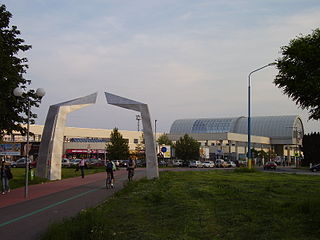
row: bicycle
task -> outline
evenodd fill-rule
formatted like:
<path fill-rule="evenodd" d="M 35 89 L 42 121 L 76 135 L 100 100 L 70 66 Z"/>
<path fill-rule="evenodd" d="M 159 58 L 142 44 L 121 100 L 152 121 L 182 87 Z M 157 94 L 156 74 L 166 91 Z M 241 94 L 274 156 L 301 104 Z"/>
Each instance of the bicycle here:
<path fill-rule="evenodd" d="M 106 184 L 106 188 L 109 189 L 114 187 L 112 183 L 112 177 L 111 172 L 107 172 Z"/>

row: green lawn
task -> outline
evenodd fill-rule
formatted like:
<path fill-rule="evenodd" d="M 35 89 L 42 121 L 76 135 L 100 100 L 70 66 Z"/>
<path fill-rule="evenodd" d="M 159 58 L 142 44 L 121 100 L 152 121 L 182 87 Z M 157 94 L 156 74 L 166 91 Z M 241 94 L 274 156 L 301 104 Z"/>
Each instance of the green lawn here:
<path fill-rule="evenodd" d="M 255 240 L 260 239 L 302 239 L 320 239 L 320 176 L 314 176 L 234 171 L 209 171 L 207 172 L 161 172 L 160 179 L 151 181 L 143 180 L 131 183 L 113 197 L 98 207 L 83 211 L 77 216 L 51 226 L 43 239 L 105 239 L 134 240 L 183 239 L 187 240 L 196 239 L 233 239 Z"/>
<path fill-rule="evenodd" d="M 25 169 L 23 168 L 11 168 L 12 173 L 14 178 L 10 180 L 10 188 L 12 189 L 21 187 L 25 186 Z M 74 168 L 62 168 L 62 179 L 76 177 L 81 175 L 80 171 L 76 172 Z M 29 183 L 30 185 L 37 184 L 49 181 L 48 179 L 45 179 L 37 177 L 31 177 L 31 171 L 37 171 L 34 169 L 30 171 L 29 172 Z M 85 174 L 91 174 L 105 171 L 105 167 L 98 167 L 96 168 L 85 169 Z"/>

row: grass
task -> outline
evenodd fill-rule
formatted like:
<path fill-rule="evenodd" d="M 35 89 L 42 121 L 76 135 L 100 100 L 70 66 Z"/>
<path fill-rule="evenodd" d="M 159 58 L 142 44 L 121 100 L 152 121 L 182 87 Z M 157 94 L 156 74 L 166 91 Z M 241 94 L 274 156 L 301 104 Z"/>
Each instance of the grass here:
<path fill-rule="evenodd" d="M 25 186 L 25 168 L 11 168 L 11 171 L 13 175 L 13 179 L 10 180 L 10 188 L 13 189 Z M 74 168 L 62 168 L 62 179 L 70 178 L 74 177 L 81 176 L 80 170 L 76 172 Z M 29 185 L 37 184 L 49 181 L 48 179 L 40 178 L 35 176 L 31 178 L 31 171 L 37 171 L 34 169 L 30 171 L 29 172 Z M 105 167 L 99 167 L 101 168 L 96 167 L 98 168 L 94 168 L 86 169 L 85 172 L 86 175 L 105 171 Z"/>
<path fill-rule="evenodd" d="M 286 239 L 290 240 L 301 239 L 319 239 L 320 231 L 320 177 L 316 176 L 296 175 L 238 171 L 210 171 L 206 172 L 162 172 L 159 179 L 150 181 L 142 180 L 128 184 L 125 188 L 100 206 L 83 211 L 76 216 L 51 226 L 48 231 L 43 237 L 44 240 L 50 239 L 97 239 L 132 240 L 183 239 L 187 240 L 198 239 L 228 239 L 232 240 L 241 239 Z"/>

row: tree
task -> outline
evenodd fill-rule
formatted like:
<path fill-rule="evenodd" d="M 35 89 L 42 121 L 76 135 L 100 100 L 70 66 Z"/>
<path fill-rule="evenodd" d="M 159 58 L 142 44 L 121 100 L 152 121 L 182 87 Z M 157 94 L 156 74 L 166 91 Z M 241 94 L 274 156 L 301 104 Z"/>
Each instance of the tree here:
<path fill-rule="evenodd" d="M 143 132 L 140 138 L 140 142 L 136 145 L 135 150 L 133 154 L 131 154 L 131 157 L 134 157 L 136 159 L 145 160 L 145 141 L 144 134 Z"/>
<path fill-rule="evenodd" d="M 173 145 L 172 141 L 168 138 L 168 135 L 164 133 L 165 134 L 160 135 L 158 139 L 157 140 L 158 144 L 161 145 L 168 145 L 172 146 Z"/>
<path fill-rule="evenodd" d="M 199 151 L 200 145 L 198 142 L 187 134 L 185 134 L 184 137 L 182 137 L 177 141 L 175 145 L 176 157 L 183 160 L 186 162 L 189 160 L 199 159 L 200 155 Z"/>
<path fill-rule="evenodd" d="M 128 141 L 122 137 L 121 132 L 120 134 L 117 128 L 114 128 L 110 135 L 110 141 L 111 142 L 107 143 L 106 151 L 107 149 L 108 158 L 111 160 L 119 160 L 128 159 L 129 155 L 129 150 Z"/>
<path fill-rule="evenodd" d="M 309 166 L 310 163 L 315 164 L 316 164 L 320 163 L 320 158 L 319 160 L 320 152 L 320 134 L 319 132 L 317 133 L 313 133 L 305 135 L 304 135 L 303 139 L 303 143 L 302 150 L 304 155 L 304 159 L 302 161 L 302 165 L 305 166 Z"/>
<path fill-rule="evenodd" d="M 320 120 L 320 94 L 319 96 L 320 88 L 320 29 L 315 29 L 313 33 L 305 36 L 300 36 L 290 41 L 289 45 L 281 47 L 282 57 L 277 60 L 277 67 L 279 72 L 274 81 L 276 86 L 283 89 L 283 92 L 296 102 L 302 109 L 307 109 L 309 112 L 309 119 Z"/>
<path fill-rule="evenodd" d="M 23 44 L 25 41 L 17 36 L 21 34 L 15 25 L 10 28 L 9 24 L 12 14 L 6 10 L 5 5 L 0 5 L 0 87 L 0 139 L 5 132 L 10 134 L 13 131 L 17 131 L 22 134 L 26 134 L 26 128 L 22 127 L 21 124 L 27 123 L 27 113 L 28 105 L 26 101 L 22 101 L 22 97 L 20 100 L 13 95 L 13 90 L 17 87 L 24 89 L 32 82 L 24 78 L 23 75 L 28 67 L 26 58 L 19 58 L 17 53 L 28 51 L 32 46 Z M 37 102 L 39 99 L 35 94 L 35 90 L 31 90 L 23 95 L 23 99 L 28 96 L 30 100 L 30 106 L 38 107 L 39 106 Z M 36 115 L 31 113 L 31 123 L 33 123 Z"/>

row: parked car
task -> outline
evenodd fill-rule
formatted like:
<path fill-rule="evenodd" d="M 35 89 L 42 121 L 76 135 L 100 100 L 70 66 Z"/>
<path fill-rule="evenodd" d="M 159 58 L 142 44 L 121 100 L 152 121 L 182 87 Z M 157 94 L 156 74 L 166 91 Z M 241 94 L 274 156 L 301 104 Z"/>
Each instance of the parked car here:
<path fill-rule="evenodd" d="M 276 170 L 277 166 L 277 164 L 276 163 L 272 161 L 268 161 L 264 166 L 264 170 L 266 170 L 271 169 Z"/>
<path fill-rule="evenodd" d="M 174 168 L 175 167 L 179 167 L 183 166 L 183 160 L 174 160 L 173 163 Z"/>
<path fill-rule="evenodd" d="M 146 167 L 146 161 L 143 159 L 137 159 L 136 162 L 136 167 Z"/>
<path fill-rule="evenodd" d="M 320 171 L 320 164 L 315 164 L 317 165 L 313 165 L 310 169 L 310 171 L 314 172 L 319 171 Z"/>
<path fill-rule="evenodd" d="M 232 161 L 228 161 L 226 162 L 227 166 L 228 167 L 236 167 L 236 164 Z"/>
<path fill-rule="evenodd" d="M 70 162 L 71 162 L 71 166 L 77 166 L 79 163 L 81 159 L 71 159 Z"/>
<path fill-rule="evenodd" d="M 216 159 L 215 164 L 216 167 L 219 168 L 223 168 L 228 167 L 228 164 L 224 161 L 226 160 L 220 159 Z"/>
<path fill-rule="evenodd" d="M 160 160 L 158 163 L 159 166 L 166 167 L 168 166 L 168 163 L 164 160 Z"/>
<path fill-rule="evenodd" d="M 26 164 L 26 158 L 24 157 L 22 158 L 21 158 L 16 161 L 11 163 L 11 167 L 16 168 L 25 168 Z M 31 159 L 28 159 L 29 167 L 30 168 L 35 168 L 36 166 L 36 161 L 31 161 Z"/>
<path fill-rule="evenodd" d="M 91 159 L 90 162 L 91 162 L 91 166 L 98 167 L 105 166 L 105 160 L 97 159 Z"/>
<path fill-rule="evenodd" d="M 206 161 L 204 162 L 203 162 L 202 166 L 205 168 L 213 168 L 215 165 L 213 161 Z"/>
<path fill-rule="evenodd" d="M 71 167 L 72 165 L 71 161 L 69 159 L 65 158 L 63 158 L 62 161 L 61 165 L 63 166 L 61 167 Z"/>
<path fill-rule="evenodd" d="M 192 168 L 193 167 L 198 168 L 202 167 L 202 163 L 200 161 L 194 160 L 195 161 L 190 161 L 189 163 L 189 167 Z"/>
<path fill-rule="evenodd" d="M 129 160 L 119 160 L 119 167 L 124 167 L 125 169 L 128 165 Z"/>

